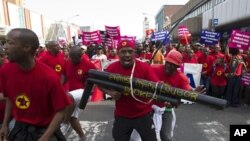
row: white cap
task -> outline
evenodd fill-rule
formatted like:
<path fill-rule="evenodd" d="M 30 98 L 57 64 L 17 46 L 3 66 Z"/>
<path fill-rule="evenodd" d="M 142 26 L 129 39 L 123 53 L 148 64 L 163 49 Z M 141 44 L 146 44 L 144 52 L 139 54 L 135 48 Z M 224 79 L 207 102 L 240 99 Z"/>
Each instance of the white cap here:
<path fill-rule="evenodd" d="M 87 47 L 85 45 L 81 45 L 80 48 L 86 50 L 87 50 Z"/>
<path fill-rule="evenodd" d="M 203 46 L 198 42 L 194 44 L 196 45 L 194 46 Z"/>

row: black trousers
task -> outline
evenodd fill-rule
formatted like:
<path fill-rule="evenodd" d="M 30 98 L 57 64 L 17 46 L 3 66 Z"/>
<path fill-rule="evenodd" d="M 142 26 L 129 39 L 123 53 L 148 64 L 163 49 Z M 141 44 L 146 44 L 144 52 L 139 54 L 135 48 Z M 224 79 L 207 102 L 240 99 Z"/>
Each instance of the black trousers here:
<path fill-rule="evenodd" d="M 139 133 L 142 140 L 143 141 L 157 141 L 156 136 L 155 129 L 152 118 L 152 116 L 150 113 L 142 117 L 136 118 L 131 118 L 133 119 L 121 117 L 115 117 L 115 121 L 114 122 L 112 131 L 114 140 L 117 141 L 129 141 L 131 134 L 134 128 L 138 133 Z"/>
<path fill-rule="evenodd" d="M 10 132 L 9 137 L 9 141 L 37 141 L 43 134 L 46 130 L 46 128 L 43 128 L 28 124 L 21 122 L 16 121 L 13 130 Z M 65 137 L 64 137 L 59 128 L 50 139 L 49 141 L 66 141 Z"/>

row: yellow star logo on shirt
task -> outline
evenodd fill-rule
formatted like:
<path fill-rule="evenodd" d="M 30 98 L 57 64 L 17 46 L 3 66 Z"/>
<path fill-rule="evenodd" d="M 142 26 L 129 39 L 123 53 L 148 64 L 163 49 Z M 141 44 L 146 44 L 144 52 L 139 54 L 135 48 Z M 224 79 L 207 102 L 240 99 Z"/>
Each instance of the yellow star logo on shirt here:
<path fill-rule="evenodd" d="M 83 72 L 82 69 L 78 69 L 77 73 L 79 74 L 77 75 L 82 75 Z"/>
<path fill-rule="evenodd" d="M 204 63 L 203 66 L 203 68 L 207 68 L 208 64 L 207 66 L 207 63 Z"/>
<path fill-rule="evenodd" d="M 60 72 L 62 69 L 61 65 L 57 64 L 55 67 L 55 71 L 58 72 Z"/>
<path fill-rule="evenodd" d="M 17 107 L 18 108 L 24 110 L 24 109 L 28 109 L 30 105 L 31 104 L 29 99 L 28 96 L 24 95 L 26 94 L 22 94 L 20 95 L 16 98 L 16 99 L 15 103 Z"/>
<path fill-rule="evenodd" d="M 122 41 L 122 46 L 126 46 L 127 44 L 128 43 L 124 41 L 123 43 Z"/>
<path fill-rule="evenodd" d="M 217 73 L 217 76 L 221 76 L 222 74 L 221 70 L 220 72 L 219 70 Z"/>

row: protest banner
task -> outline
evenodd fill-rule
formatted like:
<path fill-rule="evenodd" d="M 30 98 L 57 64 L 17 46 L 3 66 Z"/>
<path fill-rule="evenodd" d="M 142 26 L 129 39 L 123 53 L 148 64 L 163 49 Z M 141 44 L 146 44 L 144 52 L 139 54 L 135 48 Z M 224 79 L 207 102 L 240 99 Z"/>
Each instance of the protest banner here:
<path fill-rule="evenodd" d="M 178 36 L 180 43 L 184 46 L 190 43 L 191 41 L 191 36 L 190 32 L 189 32 L 187 27 L 185 26 L 179 26 L 178 29 Z"/>
<path fill-rule="evenodd" d="M 103 46 L 104 45 L 106 40 L 106 31 L 100 30 L 101 37 L 102 41 Z"/>
<path fill-rule="evenodd" d="M 210 45 L 214 45 L 218 43 L 220 38 L 220 33 L 218 33 L 206 30 L 202 30 L 201 34 L 200 35 L 200 42 L 201 44 Z"/>
<path fill-rule="evenodd" d="M 125 36 L 121 36 L 120 40 L 128 40 L 134 43 L 135 45 L 136 40 L 136 36 L 131 36 L 123 35 Z"/>
<path fill-rule="evenodd" d="M 250 87 L 250 73 L 247 73 L 243 75 L 241 79 L 241 83 L 242 85 Z"/>
<path fill-rule="evenodd" d="M 202 64 L 185 63 L 184 63 L 184 73 L 186 74 L 190 81 L 190 85 L 194 88 L 195 88 L 200 85 L 200 81 L 202 68 Z"/>
<path fill-rule="evenodd" d="M 109 26 L 105 26 L 106 33 L 106 37 L 111 37 L 111 38 L 116 40 L 120 40 L 120 27 L 118 26 L 113 27 Z"/>
<path fill-rule="evenodd" d="M 111 37 L 106 37 L 105 43 L 105 47 L 106 45 L 109 49 L 112 48 L 117 48 L 119 40 L 114 39 Z"/>
<path fill-rule="evenodd" d="M 99 30 L 91 32 L 82 32 L 82 41 L 83 45 L 97 44 L 101 44 L 102 42 L 101 36 Z"/>
<path fill-rule="evenodd" d="M 170 39 L 168 35 L 170 33 L 167 31 L 163 31 L 159 32 L 153 32 L 151 35 L 150 40 L 154 42 L 157 41 L 162 41 L 163 43 L 163 45 L 170 44 Z"/>
<path fill-rule="evenodd" d="M 250 45 L 250 33 L 246 32 L 244 32 L 237 30 L 233 30 L 230 38 L 230 42 L 228 44 L 229 47 L 232 48 L 236 48 L 244 50 L 248 50 Z"/>

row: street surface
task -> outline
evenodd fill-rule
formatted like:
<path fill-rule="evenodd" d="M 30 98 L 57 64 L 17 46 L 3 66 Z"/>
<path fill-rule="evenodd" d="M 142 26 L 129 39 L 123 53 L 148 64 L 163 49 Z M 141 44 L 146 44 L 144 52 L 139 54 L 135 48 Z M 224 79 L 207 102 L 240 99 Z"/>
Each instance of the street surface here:
<path fill-rule="evenodd" d="M 229 126 L 232 124 L 250 124 L 250 107 L 246 107 L 242 106 L 237 108 L 230 107 L 223 110 L 220 110 L 199 104 L 194 103 L 192 104 L 182 104 L 175 110 L 177 119 L 176 124 L 174 135 L 174 141 L 229 141 Z M 88 103 L 86 109 L 81 112 L 80 116 L 81 124 L 86 133 L 87 137 L 87 141 L 112 141 L 112 129 L 113 119 L 114 101 L 107 100 L 109 101 L 105 101 L 93 103 Z M 77 136 L 74 131 L 73 131 L 67 140 L 70 141 L 78 141 Z"/>

